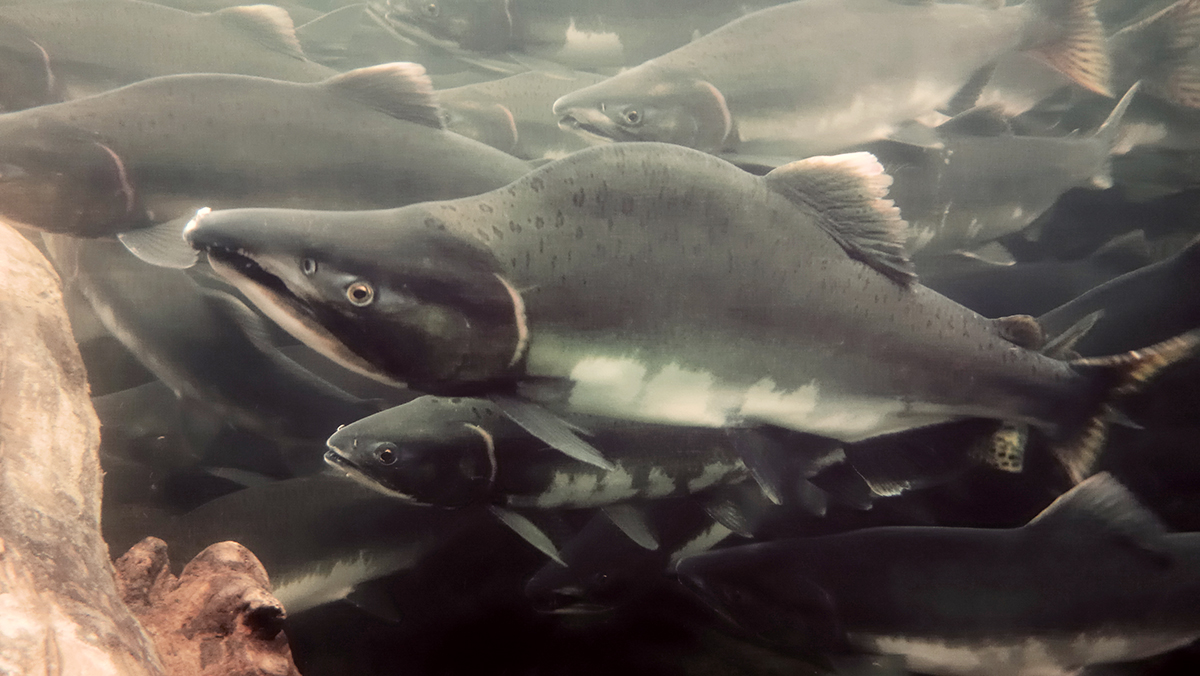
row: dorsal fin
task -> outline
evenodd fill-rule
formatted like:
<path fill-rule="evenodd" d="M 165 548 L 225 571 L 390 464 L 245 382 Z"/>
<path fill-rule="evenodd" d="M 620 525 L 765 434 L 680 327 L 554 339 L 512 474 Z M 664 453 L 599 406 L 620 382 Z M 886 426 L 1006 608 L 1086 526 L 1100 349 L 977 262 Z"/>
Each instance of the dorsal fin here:
<path fill-rule="evenodd" d="M 975 107 L 953 117 L 937 128 L 940 134 L 950 133 L 969 136 L 1012 136 L 1013 132 L 1008 120 L 1004 117 L 1002 105 L 997 104 Z"/>
<path fill-rule="evenodd" d="M 324 87 L 376 109 L 393 117 L 439 129 L 444 129 L 442 113 L 430 80 L 423 66 L 414 63 L 394 62 L 352 70 L 332 77 L 318 84 Z"/>
<path fill-rule="evenodd" d="M 305 58 L 290 14 L 283 8 L 267 4 L 259 4 L 224 8 L 209 15 L 227 27 L 244 32 L 267 48 L 299 58 Z"/>
<path fill-rule="evenodd" d="M 1085 480 L 1058 498 L 1027 524 L 1027 529 L 1052 529 L 1062 532 L 1106 532 L 1123 537 L 1146 549 L 1157 550 L 1157 543 L 1167 531 L 1159 519 L 1142 505 L 1121 483 L 1107 473 L 1099 473 Z"/>
<path fill-rule="evenodd" d="M 865 151 L 840 155 L 812 157 L 785 165 L 768 173 L 765 178 L 769 186 L 795 203 L 809 208 L 816 212 L 818 224 L 840 244 L 851 257 L 868 265 L 901 285 L 907 286 L 916 282 L 917 276 L 905 248 L 907 224 L 901 217 L 899 210 L 886 195 L 892 179 L 873 155 Z"/>

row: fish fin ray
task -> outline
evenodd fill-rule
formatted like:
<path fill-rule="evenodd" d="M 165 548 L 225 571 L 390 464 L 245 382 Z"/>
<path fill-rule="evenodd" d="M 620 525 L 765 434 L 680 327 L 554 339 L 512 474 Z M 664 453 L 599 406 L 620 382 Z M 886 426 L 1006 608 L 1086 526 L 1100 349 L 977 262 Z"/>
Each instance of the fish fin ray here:
<path fill-rule="evenodd" d="M 243 32 L 249 35 L 257 42 L 274 51 L 283 53 L 299 58 L 305 58 L 291 16 L 285 9 L 270 4 L 259 4 L 223 8 L 208 15 L 219 21 L 226 26 Z"/>
<path fill-rule="evenodd" d="M 1090 375 L 1102 389 L 1098 405 L 1090 417 L 1062 442 L 1053 446 L 1053 452 L 1074 482 L 1078 483 L 1088 477 L 1106 438 L 1109 422 L 1114 416 L 1110 412 L 1114 401 L 1137 392 L 1165 369 L 1196 354 L 1200 349 L 1200 328 L 1146 348 L 1104 357 L 1077 359 L 1069 363 L 1076 371 Z"/>
<path fill-rule="evenodd" d="M 1143 229 L 1139 229 L 1114 238 L 1097 249 L 1090 257 L 1093 261 L 1124 270 L 1133 270 L 1155 262 Z"/>
<path fill-rule="evenodd" d="M 1138 82 L 1129 88 L 1099 128 L 1091 136 L 1102 145 L 1108 152 L 1108 157 L 1103 161 L 1095 174 L 1090 177 L 1091 186 L 1098 189 L 1107 189 L 1113 187 L 1113 182 L 1111 156 L 1120 140 L 1120 126 L 1125 113 L 1140 87 L 1142 83 Z"/>
<path fill-rule="evenodd" d="M 1153 50 L 1162 56 L 1145 72 L 1147 89 L 1164 99 L 1189 108 L 1200 108 L 1200 68 L 1194 62 L 1195 51 L 1200 47 L 1200 0 L 1181 0 L 1115 33 L 1111 39 L 1127 44 L 1129 48 L 1137 50 Z"/>
<path fill-rule="evenodd" d="M 141 228 L 118 233 L 117 238 L 133 255 L 146 262 L 159 267 L 182 269 L 190 268 L 198 261 L 199 253 L 183 239 L 183 228 L 191 217 L 187 217 L 145 228 Z"/>
<path fill-rule="evenodd" d="M 376 109 L 395 118 L 439 129 L 444 129 L 444 118 L 430 79 L 421 65 L 407 62 L 395 62 L 360 68 L 336 75 L 320 83 L 321 86 Z"/>
<path fill-rule="evenodd" d="M 941 112 L 954 116 L 953 119 L 976 108 L 977 103 L 984 89 L 991 79 L 996 67 L 994 62 L 979 69 L 972 76 L 947 103 Z"/>
<path fill-rule="evenodd" d="M 959 135 L 981 137 L 996 137 L 1013 135 L 1013 130 L 1008 120 L 1003 114 L 1003 106 L 998 104 L 983 106 L 971 108 L 952 117 L 937 128 L 938 133 L 950 132 Z"/>
<path fill-rule="evenodd" d="M 1033 53 L 1082 87 L 1105 96 L 1110 96 L 1109 84 L 1111 67 L 1104 28 L 1096 13 L 1097 0 L 1032 0 L 1033 6 L 1050 21 L 1060 26 L 1061 38 L 1034 48 Z"/>
<path fill-rule="evenodd" d="M 627 503 L 620 503 L 605 506 L 602 510 L 609 520 L 636 544 L 644 549 L 653 551 L 659 549 L 660 545 L 658 538 L 651 525 L 647 522 L 645 514 L 634 505 Z"/>
<path fill-rule="evenodd" d="M 1041 350 L 1044 355 L 1057 359 L 1070 359 L 1077 358 L 1073 351 L 1074 347 L 1096 324 L 1102 318 L 1104 311 L 1098 310 L 1085 316 L 1061 333 L 1047 341 Z"/>
<path fill-rule="evenodd" d="M 1060 496 L 1027 524 L 1026 528 L 1067 528 L 1075 532 L 1085 526 L 1121 534 L 1136 541 L 1153 544 L 1167 533 L 1167 529 L 1156 515 L 1149 510 L 1119 481 L 1105 471 L 1090 477 Z"/>
<path fill-rule="evenodd" d="M 488 398 L 510 419 L 535 437 L 546 443 L 555 449 L 577 460 L 611 471 L 616 466 L 606 459 L 600 451 L 583 439 L 579 437 L 571 425 L 538 404 L 513 397 L 498 395 L 494 395 Z"/>
<path fill-rule="evenodd" d="M 567 567 L 566 563 L 563 559 L 558 548 L 543 530 L 527 517 L 513 510 L 495 506 L 489 506 L 489 511 L 524 540 L 562 566 Z"/>
<path fill-rule="evenodd" d="M 899 210 L 886 195 L 892 180 L 875 157 L 866 151 L 840 155 L 812 157 L 785 165 L 768 173 L 765 178 L 769 186 L 795 203 L 814 210 L 819 226 L 832 237 L 851 257 L 864 263 L 901 285 L 908 286 L 918 281 L 915 269 L 906 252 L 907 224 L 902 218 Z"/>
<path fill-rule="evenodd" d="M 701 502 L 703 509 L 714 521 L 720 524 L 739 536 L 750 538 L 754 536 L 754 528 L 750 518 L 734 499 L 722 493 L 705 496 Z"/>

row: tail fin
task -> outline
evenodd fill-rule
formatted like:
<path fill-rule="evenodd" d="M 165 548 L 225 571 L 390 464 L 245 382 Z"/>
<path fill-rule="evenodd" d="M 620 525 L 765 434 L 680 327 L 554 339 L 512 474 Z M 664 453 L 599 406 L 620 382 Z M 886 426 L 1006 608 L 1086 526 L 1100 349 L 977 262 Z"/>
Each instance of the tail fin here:
<path fill-rule="evenodd" d="M 1107 48 L 1104 29 L 1095 12 L 1098 0 L 1031 0 L 1034 6 L 1044 18 L 1059 27 L 1057 38 L 1037 46 L 1033 52 L 1082 87 L 1106 96 L 1110 96 L 1109 83 L 1111 66 Z"/>
<path fill-rule="evenodd" d="M 1127 75 L 1146 80 L 1147 90 L 1159 97 L 1185 107 L 1200 108 L 1200 66 L 1196 58 L 1200 49 L 1200 0 L 1181 0 L 1172 5 L 1120 30 L 1112 36 L 1111 43 L 1115 52 L 1154 55 L 1148 59 L 1133 61 L 1137 70 Z"/>
<path fill-rule="evenodd" d="M 1065 441 L 1054 446 L 1053 452 L 1076 484 L 1089 475 L 1107 436 L 1107 430 L 1112 421 L 1121 417 L 1115 408 L 1116 401 L 1140 391 L 1150 381 L 1168 367 L 1193 355 L 1200 351 L 1200 328 L 1143 349 L 1105 357 L 1077 359 L 1069 363 L 1076 371 L 1093 375 L 1103 389 L 1098 409 Z"/>

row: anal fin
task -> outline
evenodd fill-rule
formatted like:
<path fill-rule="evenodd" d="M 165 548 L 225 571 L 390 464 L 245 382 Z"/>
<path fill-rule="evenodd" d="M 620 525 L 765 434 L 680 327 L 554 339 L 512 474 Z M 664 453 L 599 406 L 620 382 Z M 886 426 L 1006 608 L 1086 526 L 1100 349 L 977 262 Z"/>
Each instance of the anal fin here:
<path fill-rule="evenodd" d="M 513 510 L 491 505 L 488 510 L 507 526 L 523 539 L 556 562 L 565 567 L 567 565 L 562 558 L 558 548 L 544 530 L 527 517 Z"/>
<path fill-rule="evenodd" d="M 647 521 L 643 512 L 633 505 L 626 503 L 617 503 L 605 507 L 601 510 L 614 524 L 634 542 L 642 548 L 653 551 L 658 549 L 660 545 L 657 536 Z"/>

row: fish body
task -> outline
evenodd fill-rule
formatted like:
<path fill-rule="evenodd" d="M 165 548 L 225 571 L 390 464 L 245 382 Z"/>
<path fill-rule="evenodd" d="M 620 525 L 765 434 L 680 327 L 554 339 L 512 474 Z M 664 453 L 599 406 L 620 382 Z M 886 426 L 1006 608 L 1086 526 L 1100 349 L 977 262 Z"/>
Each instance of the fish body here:
<path fill-rule="evenodd" d="M 894 141 L 883 141 L 866 146 L 879 159 L 894 180 L 889 193 L 910 225 L 908 250 L 924 254 L 971 249 L 1023 229 L 1054 204 L 1061 194 L 1074 187 L 1111 188 L 1110 156 L 1118 137 L 1118 128 L 1135 92 L 1130 90 L 1097 132 L 1081 138 L 1020 136 L 1002 130 L 1006 122 L 988 114 L 992 111 L 979 111 L 981 120 L 970 119 L 970 112 L 937 128 L 935 147 L 917 147 Z"/>
<path fill-rule="evenodd" d="M 1200 240 L 1193 240 L 1189 245 L 1170 258 L 1119 276 L 1040 316 L 1038 320 L 1051 335 L 1065 330 L 1069 325 L 1085 316 L 1098 311 L 1103 312 L 1097 323 L 1074 347 L 1080 354 L 1093 355 L 1126 349 L 1143 341 L 1200 326 Z"/>
<path fill-rule="evenodd" d="M 230 7 L 206 14 L 198 14 L 138 0 L 83 0 L 66 2 L 32 3 L 0 8 L 0 30 L 12 36 L 3 57 L 12 60 L 35 81 L 43 83 L 46 97 L 37 104 L 82 97 L 156 76 L 186 73 L 232 73 L 299 82 L 312 82 L 327 79 L 337 73 L 304 57 L 288 11 L 269 5 Z M 6 109 L 13 110 L 9 92 L 0 92 Z"/>
<path fill-rule="evenodd" d="M 901 3 L 884 0 L 803 0 L 756 11 L 699 39 L 591 87 L 564 96 L 553 105 L 565 126 L 621 141 L 637 140 L 671 142 L 710 152 L 731 151 L 748 154 L 806 156 L 837 150 L 886 136 L 901 123 L 932 112 L 950 100 L 978 71 L 1006 54 L 1067 39 L 1046 13 L 1078 11 L 1059 3 L 1054 6 L 1032 3 L 996 10 L 961 4 Z M 1075 74 L 1093 89 L 1105 90 L 1100 24 L 1086 7 L 1074 26 L 1083 33 L 1075 47 L 1084 44 L 1096 72 Z"/>
<path fill-rule="evenodd" d="M 342 478 L 322 475 L 268 483 L 231 493 L 153 527 L 152 532 L 169 544 L 174 559 L 186 561 L 212 543 L 233 540 L 251 549 L 269 573 L 273 592 L 291 615 L 347 597 L 362 583 L 399 571 L 417 568 L 427 554 L 479 519 L 480 512 L 451 512 L 417 508 L 379 495 Z M 133 530 L 133 541 L 145 534 L 146 522 L 133 519 L 109 527 L 106 537 L 123 540 L 122 530 Z"/>
<path fill-rule="evenodd" d="M 379 410 L 375 403 L 358 399 L 312 375 L 276 351 L 266 340 L 265 321 L 229 293 L 204 289 L 183 271 L 155 267 L 135 258 L 115 242 L 48 235 L 50 249 L 67 285 L 82 292 L 106 328 L 177 396 L 217 413 L 222 419 L 273 438 L 322 439 L 338 427 Z M 319 463 L 319 451 L 314 451 L 311 459 Z"/>
<path fill-rule="evenodd" d="M 374 483 L 385 491 L 415 503 L 456 508 L 475 503 L 539 509 L 599 507 L 634 500 L 655 500 L 701 492 L 714 486 L 740 482 L 750 475 L 722 431 L 631 425 L 597 429 L 591 441 L 615 467 L 610 471 L 567 457 L 534 436 L 504 415 L 497 406 L 484 399 L 423 397 L 340 428 L 328 441 L 327 463 Z"/>
<path fill-rule="evenodd" d="M 417 27 L 440 39 L 451 41 L 464 49 L 487 53 L 522 52 L 583 69 L 630 67 L 677 48 L 751 11 L 778 3 L 774 0 L 731 3 L 724 0 L 667 0 L 628 2 L 624 0 L 589 0 L 585 2 L 550 0 L 438 0 L 432 3 L 413 0 L 389 0 L 389 17 Z"/>
<path fill-rule="evenodd" d="M 199 215 L 184 231 L 191 244 L 206 251 L 215 268 L 306 342 L 352 367 L 432 393 L 465 394 L 517 387 L 520 395 L 557 410 L 644 422 L 718 428 L 776 426 L 849 442 L 964 417 L 987 417 L 1031 424 L 1068 437 L 1106 398 L 1106 366 L 1064 363 L 1013 343 L 1006 320 L 988 320 L 914 282 L 897 240 L 903 230 L 894 208 L 882 199 L 881 167 L 865 153 L 800 161 L 759 179 L 705 153 L 663 144 L 617 144 L 578 152 L 487 195 L 374 212 L 230 211 Z M 1115 357 L 1110 368 L 1140 371 L 1150 353 Z M 1163 365 L 1189 353 L 1192 336 L 1171 344 L 1175 357 L 1154 362 Z M 859 238 L 853 230 L 869 227 L 878 239 Z M 841 230 L 832 223 L 847 213 L 850 219 Z"/>
<path fill-rule="evenodd" d="M 1052 310 L 1104 283 L 1149 264 L 1151 260 L 1146 240 L 1140 231 L 1114 240 L 1085 259 L 1070 261 L 1047 260 L 1000 265 L 960 255 L 956 263 L 932 261 L 928 268 L 922 268 L 922 281 L 931 288 L 987 317 L 998 317 L 1022 314 L 1037 316 Z M 1069 327 L 1056 323 L 1049 335 L 1055 335 Z"/>
<path fill-rule="evenodd" d="M 682 580 L 723 613 L 758 633 L 786 643 L 904 655 L 909 669 L 923 673 L 992 676 L 1076 673 L 1087 665 L 1140 659 L 1185 645 L 1200 635 L 1200 578 L 1196 577 L 1200 540 L 1194 533 L 1169 534 L 1127 491 L 1107 475 L 1098 475 L 1072 490 L 1025 527 L 1009 530 L 915 527 L 872 528 L 827 537 L 779 541 L 720 550 L 685 559 L 677 568 Z"/>
<path fill-rule="evenodd" d="M 575 151 L 600 142 L 559 128 L 557 118 L 551 111 L 552 103 L 567 92 L 604 80 L 603 76 L 578 71 L 565 73 L 531 71 L 502 79 L 437 91 L 438 100 L 447 117 L 446 124 L 448 129 L 518 157 L 529 160 L 558 159 Z"/>
<path fill-rule="evenodd" d="M 0 116 L 0 155 L 20 170 L 0 187 L 7 217 L 40 230 L 99 237 L 190 216 L 200 207 L 269 205 L 317 208 L 382 207 L 482 192 L 507 184 L 529 169 L 520 160 L 442 129 L 424 72 L 414 64 L 389 64 L 343 74 L 317 84 L 300 84 L 239 75 L 180 75 L 153 79 L 92 97 Z"/>

